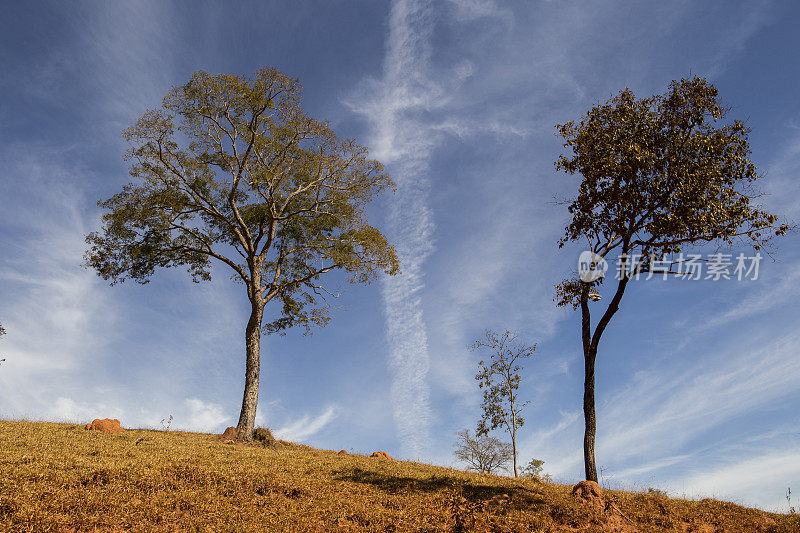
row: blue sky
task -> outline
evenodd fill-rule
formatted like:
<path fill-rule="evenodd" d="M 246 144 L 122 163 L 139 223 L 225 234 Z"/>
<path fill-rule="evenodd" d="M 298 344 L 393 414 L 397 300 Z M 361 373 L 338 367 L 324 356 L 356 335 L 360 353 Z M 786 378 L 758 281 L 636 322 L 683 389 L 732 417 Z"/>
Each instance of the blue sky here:
<path fill-rule="evenodd" d="M 567 482 L 582 479 L 582 368 L 577 313 L 553 306 L 553 285 L 574 270 L 580 248 L 555 246 L 568 215 L 552 198 L 571 196 L 579 179 L 555 172 L 553 162 L 562 151 L 553 125 L 573 119 L 626 86 L 641 96 L 663 91 L 671 80 L 691 75 L 710 77 L 734 116 L 751 126 L 752 157 L 763 173 L 764 205 L 790 219 L 800 221 L 800 119 L 799 6 L 792 2 L 557 2 L 466 0 L 329 1 L 244 3 L 142 2 L 20 3 L 6 7 L 0 29 L 0 321 L 9 332 L 0 342 L 0 413 L 1 417 L 84 422 L 96 417 L 119 417 L 127 427 L 160 427 L 160 420 L 173 415 L 172 428 L 216 433 L 237 421 L 243 385 L 243 337 L 248 308 L 243 289 L 220 267 L 213 281 L 195 286 L 184 271 L 159 271 L 150 284 L 109 286 L 80 265 L 85 234 L 99 227 L 97 200 L 114 194 L 129 180 L 121 131 L 197 70 L 250 74 L 261 66 L 274 66 L 304 82 L 304 107 L 314 117 L 329 120 L 340 135 L 357 139 L 387 166 L 398 185 L 397 193 L 370 206 L 371 219 L 398 246 L 404 275 L 363 286 L 350 286 L 338 275 L 329 280 L 344 291 L 330 325 L 310 336 L 264 337 L 259 419 L 282 437 L 324 448 L 369 452 L 380 449 L 398 457 L 451 466 L 456 431 L 476 425 L 481 395 L 473 378 L 480 355 L 466 349 L 486 328 L 516 330 L 524 341 L 538 343 L 536 357 L 525 366 L 521 394 L 532 401 L 520 439 L 520 459 L 543 458 L 546 471 Z M 769 509 L 786 509 L 786 487 L 800 488 L 800 235 L 782 239 L 776 259 L 762 262 L 758 281 L 640 281 L 632 284 L 601 345 L 597 364 L 598 462 L 604 484 L 660 488 L 692 497 L 714 496 Z"/>

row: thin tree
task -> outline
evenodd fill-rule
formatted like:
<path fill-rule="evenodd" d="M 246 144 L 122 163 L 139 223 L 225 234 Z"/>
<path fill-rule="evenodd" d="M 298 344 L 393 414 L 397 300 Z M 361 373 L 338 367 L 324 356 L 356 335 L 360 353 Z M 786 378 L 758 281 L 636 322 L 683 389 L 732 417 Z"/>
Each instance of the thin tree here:
<path fill-rule="evenodd" d="M 211 261 L 230 269 L 234 280 L 244 285 L 250 309 L 245 335 L 246 366 L 244 392 L 238 427 L 240 439 L 251 440 L 258 399 L 260 372 L 260 342 L 262 333 L 283 332 L 287 327 L 324 325 L 329 318 L 327 297 L 337 295 L 320 281 L 321 276 L 336 269 L 348 273 L 351 282 L 369 282 L 381 272 L 396 274 L 399 266 L 394 250 L 379 231 L 367 224 L 364 207 L 376 195 L 394 186 L 378 161 L 368 159 L 368 150 L 352 140 L 340 139 L 327 123 L 310 118 L 301 108 L 301 84 L 273 68 L 258 70 L 252 78 L 196 72 L 188 83 L 170 90 L 160 109 L 145 112 L 135 125 L 122 132 L 131 146 L 125 157 L 133 162 L 129 173 L 134 179 L 119 194 L 97 204 L 104 209 L 102 230 L 88 235 L 85 263 L 113 285 L 128 278 L 146 284 L 157 267 L 186 267 L 195 282 L 211 279 Z M 271 302 L 272 320 L 263 323 L 265 308 Z"/>
<path fill-rule="evenodd" d="M 2 325 L 0 323 L 0 337 L 6 334 L 6 332 Z M 1 365 L 4 361 L 5 363 L 5 358 L 1 359 L 0 358 L 0 363 Z"/>
<path fill-rule="evenodd" d="M 538 459 L 532 458 L 526 466 L 522 468 L 522 472 L 524 476 L 529 477 L 538 477 L 541 473 L 543 469 L 543 465 L 545 461 Z"/>
<path fill-rule="evenodd" d="M 483 392 L 482 413 L 476 432 L 478 436 L 485 435 L 498 428 L 503 428 L 510 435 L 513 454 L 513 476 L 518 477 L 516 439 L 518 429 L 524 425 L 524 418 L 520 415 L 523 409 L 529 402 L 519 400 L 518 390 L 521 380 L 519 363 L 533 355 L 536 345 L 528 345 L 516 342 L 517 336 L 509 331 L 499 335 L 492 331 L 486 331 L 483 339 L 476 341 L 471 348 L 476 351 L 485 348 L 490 351 L 490 362 L 488 366 L 483 360 L 479 361 L 479 372 L 474 376 Z"/>
<path fill-rule="evenodd" d="M 468 468 L 478 472 L 491 474 L 502 468 L 507 468 L 508 463 L 512 461 L 513 451 L 512 446 L 494 437 L 484 436 L 471 436 L 468 428 L 458 432 L 457 449 L 453 452 L 456 458 L 468 464 Z"/>
<path fill-rule="evenodd" d="M 561 155 L 556 164 L 557 169 L 583 175 L 576 197 L 566 202 L 571 218 L 558 247 L 575 240 L 587 244 L 592 264 L 580 277 L 565 280 L 556 287 L 556 304 L 581 308 L 581 334 L 585 368 L 584 397 L 584 456 L 586 479 L 596 481 L 595 444 L 596 423 L 595 404 L 595 364 L 600 338 L 617 310 L 629 282 L 643 273 L 682 274 L 684 247 L 712 243 L 722 247 L 744 242 L 759 250 L 773 237 L 785 234 L 792 227 L 754 204 L 758 194 L 753 185 L 759 177 L 755 164 L 750 161 L 749 130 L 741 121 L 724 122 L 729 109 L 719 104 L 717 88 L 701 77 L 672 82 L 665 93 L 639 99 L 627 88 L 606 103 L 592 107 L 583 119 L 556 126 L 572 155 Z M 597 290 L 604 280 L 597 266 L 614 252 L 619 258 L 616 289 L 592 330 L 590 307 L 602 298 Z"/>

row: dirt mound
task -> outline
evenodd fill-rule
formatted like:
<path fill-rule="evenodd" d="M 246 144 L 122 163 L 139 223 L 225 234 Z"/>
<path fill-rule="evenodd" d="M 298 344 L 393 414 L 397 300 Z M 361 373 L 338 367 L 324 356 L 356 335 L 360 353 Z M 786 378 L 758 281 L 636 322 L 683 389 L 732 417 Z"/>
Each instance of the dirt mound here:
<path fill-rule="evenodd" d="M 109 419 L 94 419 L 92 423 L 86 424 L 85 429 L 88 430 L 94 430 L 109 434 L 120 434 L 124 431 L 118 419 Z"/>
<path fill-rule="evenodd" d="M 371 457 L 389 460 L 393 460 L 393 458 L 383 451 L 377 451 L 372 453 Z"/>
<path fill-rule="evenodd" d="M 238 436 L 238 431 L 236 427 L 227 427 L 221 437 L 224 440 L 237 440 Z"/>
<path fill-rule="evenodd" d="M 583 499 L 591 503 L 594 503 L 598 501 L 604 501 L 603 491 L 596 482 L 586 480 L 580 482 L 573 487 L 572 491 L 572 495 Z"/>

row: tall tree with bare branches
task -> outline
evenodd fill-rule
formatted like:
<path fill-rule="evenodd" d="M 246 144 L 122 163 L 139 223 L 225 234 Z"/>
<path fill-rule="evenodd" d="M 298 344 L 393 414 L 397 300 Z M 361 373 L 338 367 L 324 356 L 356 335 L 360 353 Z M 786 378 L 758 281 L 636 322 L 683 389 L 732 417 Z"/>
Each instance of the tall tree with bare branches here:
<path fill-rule="evenodd" d="M 123 134 L 131 146 L 126 156 L 132 163 L 130 174 L 135 179 L 119 193 L 98 205 L 105 210 L 102 229 L 87 236 L 86 264 L 113 284 L 129 278 L 146 284 L 157 267 L 186 267 L 194 281 L 210 280 L 212 259 L 230 270 L 234 279 L 244 285 L 251 311 L 245 330 L 245 386 L 238 426 L 240 438 L 251 439 L 257 406 L 260 372 L 260 343 L 262 332 L 281 332 L 293 326 L 325 325 L 329 318 L 327 297 L 336 294 L 322 284 L 321 276 L 336 269 L 350 273 L 350 282 L 369 282 L 380 273 L 397 274 L 399 266 L 394 249 L 377 229 L 368 225 L 364 209 L 369 200 L 394 185 L 379 162 L 369 159 L 367 149 L 352 140 L 340 139 L 328 124 L 308 117 L 301 107 L 301 84 L 273 68 L 258 70 L 252 78 L 196 72 L 188 83 L 170 90 L 160 109 L 148 111 Z M 265 309 L 272 312 L 272 319 L 263 324 Z"/>
<path fill-rule="evenodd" d="M 581 334 L 585 368 L 584 393 L 584 456 L 586 479 L 596 481 L 595 444 L 596 423 L 595 404 L 595 362 L 601 337 L 618 309 L 629 282 L 643 273 L 682 274 L 683 249 L 712 242 L 723 247 L 740 241 L 759 250 L 773 238 L 793 228 L 756 204 L 755 183 L 759 177 L 755 164 L 750 159 L 749 130 L 740 120 L 724 121 L 729 110 L 719 102 L 717 89 L 702 77 L 673 81 L 665 93 L 639 99 L 627 88 L 606 103 L 593 106 L 582 119 L 556 126 L 571 154 L 559 156 L 556 168 L 583 176 L 576 197 L 566 202 L 571 218 L 558 247 L 574 241 L 587 244 L 587 269 L 579 277 L 567 279 L 556 287 L 556 303 L 581 309 Z M 604 279 L 599 268 L 611 253 L 619 258 L 616 288 L 593 329 L 590 308 L 601 304 L 597 289 Z"/>

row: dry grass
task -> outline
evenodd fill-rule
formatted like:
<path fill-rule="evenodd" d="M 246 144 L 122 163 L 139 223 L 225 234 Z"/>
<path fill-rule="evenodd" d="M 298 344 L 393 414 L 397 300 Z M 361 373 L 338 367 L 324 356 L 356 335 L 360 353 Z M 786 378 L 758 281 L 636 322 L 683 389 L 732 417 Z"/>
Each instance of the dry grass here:
<path fill-rule="evenodd" d="M 289 444 L 268 447 L 224 443 L 214 435 L 130 429 L 120 436 L 103 435 L 76 425 L 22 422 L 0 422 L 0 531 L 83 531 L 104 530 L 171 531 L 524 531 L 743 531 L 800 532 L 799 517 L 767 513 L 714 500 L 688 501 L 647 494 L 616 491 L 607 492 L 622 513 L 599 511 L 570 495 L 570 487 L 477 474 L 408 462 L 379 460 L 359 455 L 346 455 Z"/>

